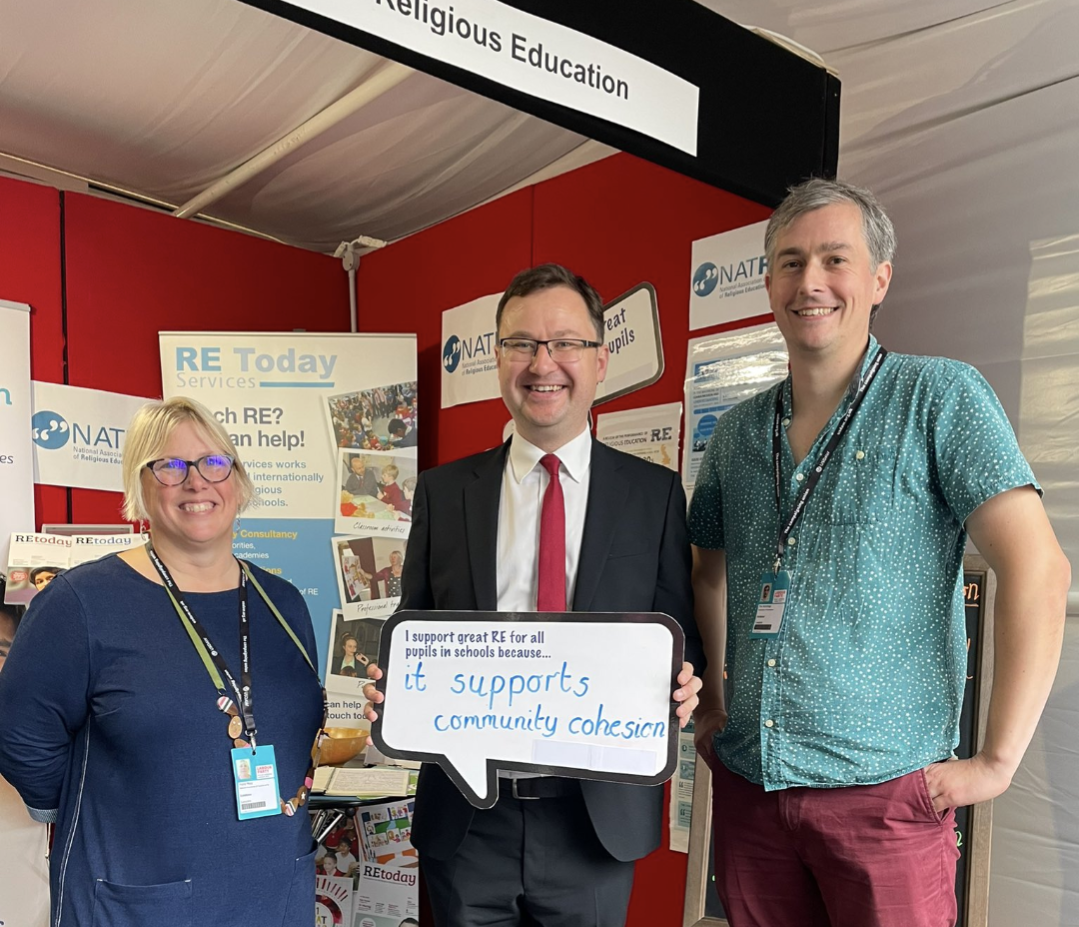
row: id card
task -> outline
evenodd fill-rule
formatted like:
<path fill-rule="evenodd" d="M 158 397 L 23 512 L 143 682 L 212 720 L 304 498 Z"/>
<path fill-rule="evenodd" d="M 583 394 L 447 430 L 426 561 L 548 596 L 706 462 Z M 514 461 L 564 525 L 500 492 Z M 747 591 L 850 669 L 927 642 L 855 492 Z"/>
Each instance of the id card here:
<path fill-rule="evenodd" d="M 273 745 L 259 745 L 256 751 L 249 747 L 231 749 L 231 758 L 237 805 L 238 817 L 242 820 L 281 814 L 279 794 L 278 774 Z"/>
<path fill-rule="evenodd" d="M 761 587 L 753 628 L 751 638 L 776 637 L 780 632 L 791 585 L 790 572 L 781 569 L 778 573 L 769 572 L 762 574 Z"/>

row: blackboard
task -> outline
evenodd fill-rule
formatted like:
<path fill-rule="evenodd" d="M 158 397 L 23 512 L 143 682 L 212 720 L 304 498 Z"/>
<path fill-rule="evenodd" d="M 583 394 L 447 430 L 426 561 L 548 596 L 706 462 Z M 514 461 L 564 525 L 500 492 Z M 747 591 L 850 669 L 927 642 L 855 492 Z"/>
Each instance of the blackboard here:
<path fill-rule="evenodd" d="M 983 558 L 969 554 L 964 560 L 964 593 L 968 650 L 967 680 L 960 722 L 960 741 L 956 753 L 961 758 L 969 758 L 983 741 L 991 685 L 993 644 L 992 621 L 995 579 Z M 695 771 L 692 817 L 683 925 L 689 927 L 726 927 L 727 923 L 715 886 L 711 818 L 711 777 L 707 765 L 698 756 Z M 992 801 L 956 810 L 956 828 L 960 854 L 956 870 L 957 927 L 986 927 L 988 920 L 988 899 Z"/>

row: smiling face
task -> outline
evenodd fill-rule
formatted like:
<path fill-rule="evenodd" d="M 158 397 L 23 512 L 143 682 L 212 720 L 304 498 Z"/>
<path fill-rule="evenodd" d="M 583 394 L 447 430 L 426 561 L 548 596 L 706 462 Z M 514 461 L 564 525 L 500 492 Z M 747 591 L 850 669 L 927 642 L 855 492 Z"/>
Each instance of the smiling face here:
<path fill-rule="evenodd" d="M 861 212 L 852 202 L 829 205 L 802 215 L 777 235 L 774 256 L 765 281 L 772 309 L 792 359 L 833 360 L 845 364 L 861 356 L 867 344 L 871 309 L 883 300 L 891 280 L 892 266 L 888 261 L 874 267 L 864 236 Z"/>
<path fill-rule="evenodd" d="M 505 356 L 498 349 L 497 360 L 502 397 L 522 437 L 546 451 L 553 451 L 579 435 L 587 427 L 588 413 L 594 400 L 598 383 L 605 378 L 609 350 L 604 346 L 584 350 L 575 362 L 556 363 L 542 345 L 530 362 Z M 513 297 L 505 305 L 498 335 L 499 339 L 514 337 L 542 340 L 565 338 L 599 341 L 585 302 L 577 292 L 565 286 L 554 286 L 520 297 Z"/>
<path fill-rule="evenodd" d="M 164 486 L 146 468 L 142 470 L 143 491 L 155 543 L 164 542 L 193 552 L 217 545 L 231 551 L 232 530 L 237 513 L 236 481 L 234 472 L 223 482 L 211 483 L 204 479 L 195 467 L 190 467 L 186 480 L 178 486 Z M 191 422 L 184 422 L 173 430 L 160 455 L 194 461 L 206 455 L 225 453 L 221 448 L 213 446 Z"/>

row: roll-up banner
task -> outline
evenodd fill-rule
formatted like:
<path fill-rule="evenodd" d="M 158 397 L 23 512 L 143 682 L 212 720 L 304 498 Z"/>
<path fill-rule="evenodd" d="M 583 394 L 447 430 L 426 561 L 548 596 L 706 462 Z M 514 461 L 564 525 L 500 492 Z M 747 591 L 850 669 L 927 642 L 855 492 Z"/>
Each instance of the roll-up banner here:
<path fill-rule="evenodd" d="M 331 545 L 336 523 L 344 533 L 407 538 L 410 516 L 409 475 L 414 475 L 417 450 L 416 343 L 415 335 L 274 333 L 164 333 L 159 336 L 164 397 L 186 396 L 204 403 L 224 425 L 255 485 L 260 501 L 241 516 L 234 532 L 234 554 L 291 581 L 307 599 L 320 649 L 319 666 L 325 666 L 332 610 L 341 607 Z"/>
<path fill-rule="evenodd" d="M 30 342 L 29 327 L 30 305 L 0 300 L 0 499 L 4 500 L 0 508 L 0 564 L 7 565 L 10 536 L 14 531 L 32 531 L 34 527 L 33 460 L 31 441 L 31 417 Z"/>
<path fill-rule="evenodd" d="M 30 305 L 0 300 L 0 501 L 0 571 L 6 570 L 10 537 L 15 531 L 32 531 L 35 525 L 31 431 L 30 337 L 29 333 Z M 5 780 L 0 779 L 0 924 L 42 927 L 48 922 L 49 894 L 46 826 L 31 821 L 19 796 Z M 18 620 L 17 614 L 0 605 L 0 672 Z"/>

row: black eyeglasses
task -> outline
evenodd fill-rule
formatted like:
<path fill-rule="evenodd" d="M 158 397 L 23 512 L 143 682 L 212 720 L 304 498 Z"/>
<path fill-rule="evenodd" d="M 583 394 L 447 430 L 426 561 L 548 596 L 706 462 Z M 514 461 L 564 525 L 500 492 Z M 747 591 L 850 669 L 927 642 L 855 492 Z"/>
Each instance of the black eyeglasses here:
<path fill-rule="evenodd" d="M 228 479 L 234 466 L 234 459 L 228 455 L 215 454 L 203 456 L 197 460 L 186 460 L 178 458 L 163 458 L 149 461 L 145 466 L 162 485 L 175 486 L 184 484 L 193 466 L 199 473 L 207 482 L 218 483 Z"/>
<path fill-rule="evenodd" d="M 602 342 L 574 339 L 539 340 L 522 338 L 507 338 L 499 340 L 499 346 L 509 359 L 517 361 L 532 360 L 536 355 L 540 345 L 546 346 L 549 355 L 554 362 L 566 363 L 578 360 L 584 350 L 602 346 Z"/>

